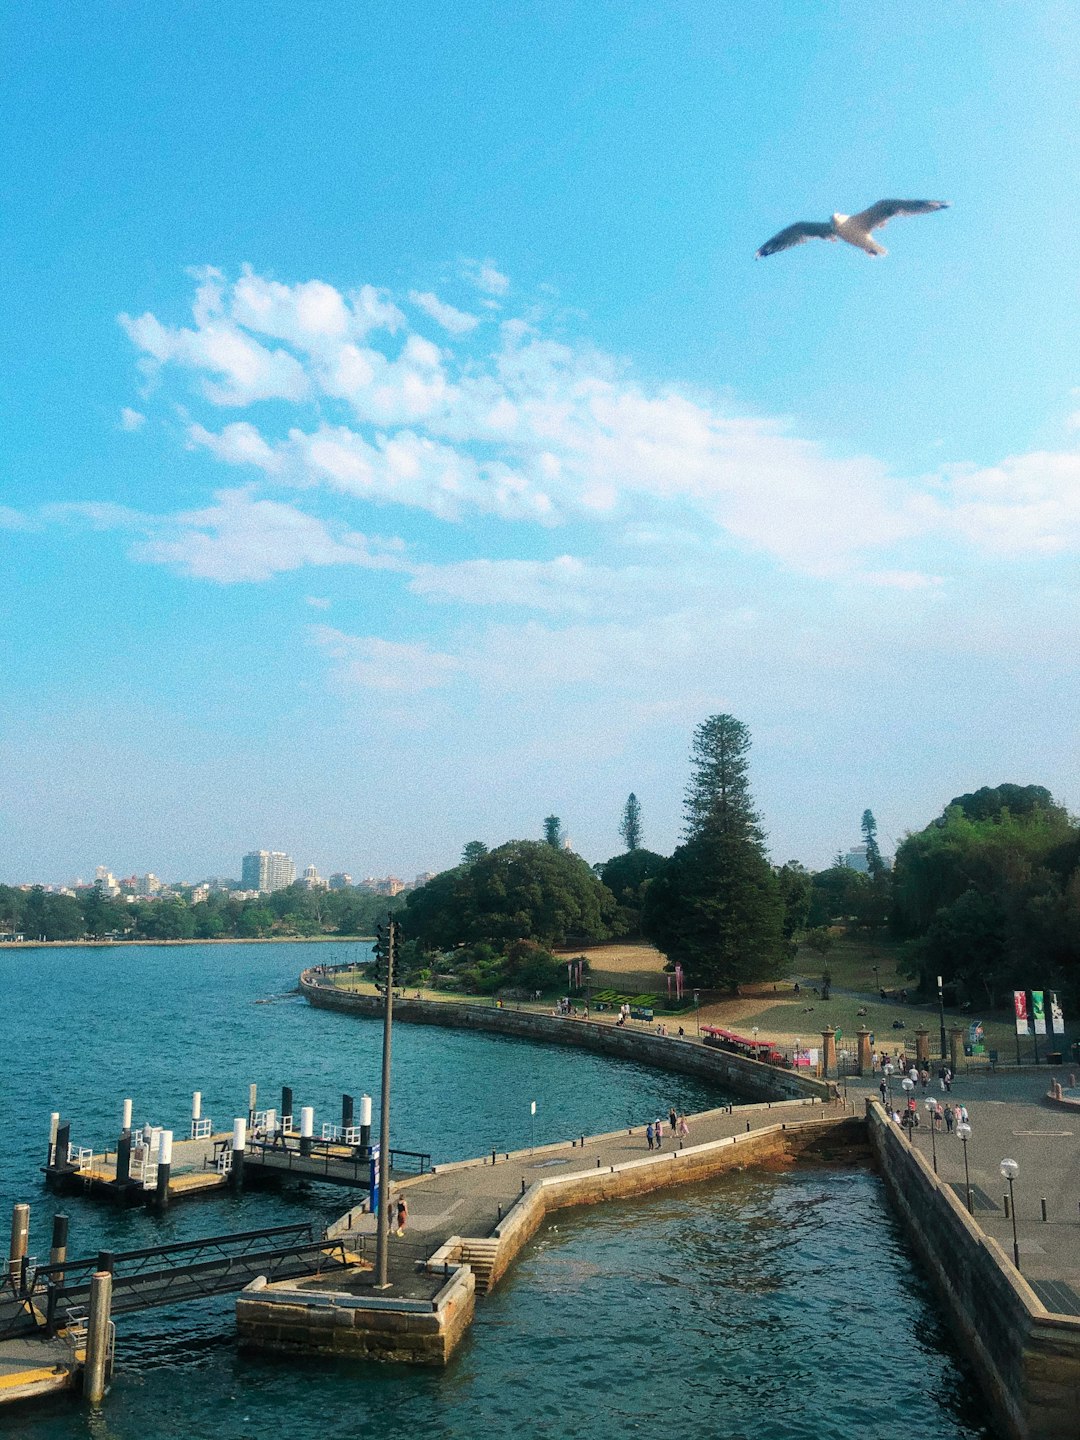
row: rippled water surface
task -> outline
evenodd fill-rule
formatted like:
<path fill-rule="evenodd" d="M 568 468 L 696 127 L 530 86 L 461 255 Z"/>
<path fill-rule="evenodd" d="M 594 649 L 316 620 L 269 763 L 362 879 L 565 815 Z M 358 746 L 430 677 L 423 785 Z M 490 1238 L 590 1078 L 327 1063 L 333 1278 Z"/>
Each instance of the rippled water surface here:
<path fill-rule="evenodd" d="M 739 1176 L 719 1184 L 555 1216 L 494 1295 L 481 1300 L 470 1336 L 447 1372 L 241 1356 L 232 1343 L 232 1306 L 228 1298 L 118 1321 L 118 1371 L 102 1414 L 93 1416 L 69 1398 L 0 1417 L 0 1433 L 50 1440 L 87 1435 L 118 1440 L 279 1435 L 302 1440 L 357 1436 L 495 1437 L 521 1429 L 540 1436 L 605 1436 L 625 1432 L 686 1436 L 871 1437 L 909 1433 L 926 1440 L 985 1435 L 979 1401 L 870 1174 L 804 1170 L 778 1176 Z M 0 1172 L 0 1203 L 31 1201 L 35 1250 L 46 1250 L 53 1201 L 39 1186 L 49 1110 L 60 1108 L 83 1143 L 115 1136 L 121 1098 L 133 1095 L 136 1116 L 183 1129 L 192 1088 L 201 1088 L 217 1129 L 245 1110 L 248 1082 L 260 1083 L 260 1103 L 276 1104 L 282 1082 L 323 1118 L 334 1118 L 341 1091 L 377 1090 L 380 1025 L 312 1009 L 288 993 L 302 964 L 346 958 L 347 946 L 224 946 L 32 951 L 0 956 L 9 1030 L 23 1036 L 18 1057 L 5 1045 L 3 1114 L 17 1117 Z M 536 1141 L 605 1129 L 668 1107 L 702 1108 L 723 1098 L 709 1087 L 616 1061 L 490 1037 L 401 1025 L 395 1031 L 393 1143 L 446 1159 L 530 1142 L 529 1102 L 537 1101 Z M 347 1192 L 316 1189 L 176 1205 L 166 1217 L 113 1212 L 70 1198 L 73 1252 L 90 1254 L 104 1241 L 120 1247 L 341 1212 Z"/>

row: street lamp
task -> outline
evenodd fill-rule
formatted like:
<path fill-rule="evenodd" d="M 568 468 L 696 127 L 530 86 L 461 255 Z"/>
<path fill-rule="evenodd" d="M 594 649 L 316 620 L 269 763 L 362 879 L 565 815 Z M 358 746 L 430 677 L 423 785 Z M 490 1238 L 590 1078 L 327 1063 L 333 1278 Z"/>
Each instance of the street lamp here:
<path fill-rule="evenodd" d="M 915 1082 L 908 1076 L 905 1076 L 902 1081 L 902 1087 L 905 1099 L 905 1107 L 903 1122 L 908 1130 L 909 1142 L 913 1141 L 914 1122 L 917 1114 L 910 1103 L 915 1086 Z"/>
<path fill-rule="evenodd" d="M 879 968 L 877 964 L 873 964 L 872 969 L 874 976 L 874 987 L 880 996 L 879 972 Z"/>
<path fill-rule="evenodd" d="M 932 1142 L 933 1170 L 937 1175 L 936 1145 L 936 1102 L 928 1099 L 925 1103 L 925 1108 L 929 1119 L 931 1132 Z"/>
<path fill-rule="evenodd" d="M 943 998 L 943 976 L 937 975 L 937 981 L 939 1008 L 941 1058 L 944 1063 L 947 1059 L 947 1046 Z"/>
<path fill-rule="evenodd" d="M 1002 1177 L 1007 1180 L 1009 1187 L 1009 1196 L 1013 1235 L 1013 1254 L 1015 1267 L 1020 1271 L 1020 1266 L 1014 1193 L 1014 1181 L 1019 1172 L 1018 1163 L 1013 1159 L 1006 1158 L 1001 1161 L 999 1167 Z"/>
<path fill-rule="evenodd" d="M 970 1180 L 967 1144 L 972 1133 L 970 1124 L 962 1122 L 956 1126 L 956 1132 L 963 1144 L 965 1175 L 966 1200 L 968 1211 L 973 1214 L 973 1199 Z"/>

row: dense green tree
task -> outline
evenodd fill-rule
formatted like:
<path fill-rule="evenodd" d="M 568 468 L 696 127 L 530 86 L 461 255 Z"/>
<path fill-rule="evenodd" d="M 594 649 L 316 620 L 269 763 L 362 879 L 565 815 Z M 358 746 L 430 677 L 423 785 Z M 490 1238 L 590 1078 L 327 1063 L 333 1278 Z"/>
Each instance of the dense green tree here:
<path fill-rule="evenodd" d="M 489 847 L 481 840 L 472 840 L 465 845 L 462 852 L 461 863 L 466 866 L 474 863 L 488 853 Z"/>
<path fill-rule="evenodd" d="M 674 962 L 680 962 L 695 985 L 724 988 L 778 974 L 787 952 L 783 936 L 784 905 L 778 880 L 764 853 L 764 838 L 750 793 L 748 755 L 751 741 L 747 727 L 730 715 L 716 715 L 703 722 L 695 732 L 691 754 L 692 772 L 685 799 L 687 838 L 648 887 L 642 918 L 643 932 Z"/>
<path fill-rule="evenodd" d="M 557 815 L 550 815 L 544 819 L 544 842 L 549 846 L 556 849 L 561 848 L 563 839 L 561 821 Z"/>
<path fill-rule="evenodd" d="M 811 928 L 838 923 L 843 924 L 857 920 L 870 889 L 870 877 L 841 863 L 815 873 L 811 878 L 810 900 L 806 923 Z"/>
<path fill-rule="evenodd" d="M 867 809 L 863 812 L 861 827 L 864 840 L 868 872 L 873 880 L 884 874 L 885 868 L 877 841 L 877 825 L 871 809 Z"/>
<path fill-rule="evenodd" d="M 512 841 L 489 852 L 474 863 L 441 873 L 408 897 L 405 921 L 407 934 L 429 950 L 448 950 L 458 945 L 485 942 L 504 948 L 516 940 L 531 940 L 546 947 L 563 944 L 568 939 L 599 939 L 607 936 L 615 908 L 613 898 L 582 858 L 544 842 Z"/>
<path fill-rule="evenodd" d="M 628 852 L 633 852 L 641 848 L 643 835 L 640 805 L 635 794 L 631 792 L 625 804 L 619 828 L 619 833 L 625 844 Z"/>
<path fill-rule="evenodd" d="M 597 868 L 601 881 L 614 896 L 618 908 L 613 926 L 615 934 L 636 936 L 640 933 L 641 913 L 648 885 L 661 871 L 666 862 L 663 856 L 642 848 L 635 848 L 621 855 L 613 857 Z"/>
<path fill-rule="evenodd" d="M 783 939 L 784 910 L 776 876 L 759 848 L 746 840 L 708 829 L 678 848 L 647 891 L 642 920 L 643 931 L 671 962 L 681 962 L 692 984 L 703 987 L 735 989 L 741 983 L 778 976 L 788 952 Z"/>
<path fill-rule="evenodd" d="M 809 872 L 799 861 L 791 860 L 777 870 L 777 881 L 783 906 L 783 936 L 786 941 L 791 942 L 806 927 L 812 892 L 812 880 Z"/>
<path fill-rule="evenodd" d="M 933 990 L 937 974 L 978 1003 L 1001 1001 L 1012 988 L 1056 988 L 1077 1004 L 1080 993 L 1080 831 L 1043 787 L 1004 785 L 960 797 L 924 830 L 906 837 L 898 849 L 893 871 L 894 927 L 903 940 L 906 968 L 924 990 Z"/>

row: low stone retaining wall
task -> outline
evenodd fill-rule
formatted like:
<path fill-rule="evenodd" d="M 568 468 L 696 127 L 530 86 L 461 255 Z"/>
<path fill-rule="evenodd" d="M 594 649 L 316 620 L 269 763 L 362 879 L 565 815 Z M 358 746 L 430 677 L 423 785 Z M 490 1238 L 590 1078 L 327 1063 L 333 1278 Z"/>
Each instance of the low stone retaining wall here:
<path fill-rule="evenodd" d="M 867 1101 L 869 1139 L 890 1198 L 949 1315 L 955 1337 L 975 1367 L 985 1391 L 991 1397 L 1000 1429 L 1019 1440 L 1075 1440 L 1080 1433 L 1080 1319 L 1049 1313 L 997 1242 L 983 1234 L 950 1187 L 941 1182 L 918 1150 L 910 1146 L 876 1101 Z"/>
<path fill-rule="evenodd" d="M 474 1317 L 476 1280 L 468 1266 L 447 1267 L 447 1280 L 431 1302 L 344 1292 L 315 1291 L 289 1282 L 267 1284 L 256 1281 L 240 1295 L 235 1306 L 239 1341 L 255 1348 L 288 1353 L 316 1354 L 444 1367 Z"/>
<path fill-rule="evenodd" d="M 402 1022 L 487 1031 L 513 1037 L 578 1048 L 704 1079 L 756 1100 L 829 1098 L 833 1090 L 828 1082 L 772 1066 L 690 1040 L 601 1023 L 511 1009 L 451 1002 L 395 999 L 394 1017 Z M 384 1007 L 380 997 L 339 990 L 309 970 L 300 976 L 300 989 L 312 1005 L 380 1018 Z"/>
<path fill-rule="evenodd" d="M 633 1198 L 658 1190 L 708 1181 L 730 1171 L 755 1166 L 779 1168 L 824 1142 L 831 1152 L 837 1146 L 865 1147 L 865 1123 L 860 1119 L 838 1116 L 783 1122 L 724 1139 L 606 1167 L 536 1180 L 491 1234 L 498 1247 L 493 1249 L 485 1289 L 493 1288 L 538 1229 L 549 1212 L 570 1207 Z M 433 1262 L 455 1259 L 469 1242 L 452 1240 L 432 1258 Z"/>

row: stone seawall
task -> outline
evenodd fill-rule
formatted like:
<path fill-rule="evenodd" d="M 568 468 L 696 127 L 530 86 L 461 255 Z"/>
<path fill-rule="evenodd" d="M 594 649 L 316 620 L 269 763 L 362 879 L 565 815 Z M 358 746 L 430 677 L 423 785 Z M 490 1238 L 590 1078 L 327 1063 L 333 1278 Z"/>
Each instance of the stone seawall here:
<path fill-rule="evenodd" d="M 492 1234 L 498 1243 L 484 1288 L 491 1290 L 542 1224 L 546 1215 L 556 1210 L 642 1196 L 658 1190 L 709 1181 L 732 1171 L 752 1167 L 782 1169 L 809 1152 L 825 1149 L 832 1159 L 838 1148 L 865 1148 L 865 1125 L 862 1120 L 839 1116 L 812 1120 L 784 1122 L 722 1140 L 599 1169 L 545 1178 L 534 1183 Z M 453 1241 L 437 1258 L 453 1259 Z"/>
<path fill-rule="evenodd" d="M 447 1280 L 431 1302 L 334 1291 L 317 1291 L 287 1282 L 248 1286 L 235 1303 L 239 1341 L 253 1348 L 293 1354 L 312 1354 L 445 1367 L 472 1320 L 475 1306 L 475 1279 L 467 1266 L 447 1267 Z"/>
<path fill-rule="evenodd" d="M 394 1017 L 402 1022 L 487 1031 L 513 1037 L 589 1050 L 595 1053 L 632 1060 L 658 1069 L 700 1077 L 750 1099 L 774 1101 L 807 1098 L 828 1099 L 833 1091 L 828 1082 L 777 1068 L 690 1040 L 596 1022 L 512 1009 L 451 1002 L 395 999 Z M 343 991 L 324 983 L 311 971 L 300 976 L 300 989 L 312 1005 L 376 1018 L 381 1017 L 383 1005 L 380 997 Z"/>
<path fill-rule="evenodd" d="M 1019 1440 L 1076 1440 L 1080 1432 L 1080 1319 L 1049 1313 L 997 1242 L 983 1234 L 950 1187 L 942 1183 L 919 1151 L 907 1143 L 898 1126 L 888 1120 L 878 1102 L 867 1101 L 869 1140 L 890 1198 L 946 1309 L 954 1336 L 975 1367 L 985 1391 L 992 1399 L 999 1428 Z"/>

